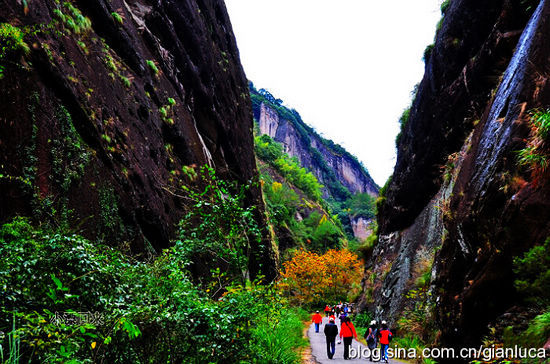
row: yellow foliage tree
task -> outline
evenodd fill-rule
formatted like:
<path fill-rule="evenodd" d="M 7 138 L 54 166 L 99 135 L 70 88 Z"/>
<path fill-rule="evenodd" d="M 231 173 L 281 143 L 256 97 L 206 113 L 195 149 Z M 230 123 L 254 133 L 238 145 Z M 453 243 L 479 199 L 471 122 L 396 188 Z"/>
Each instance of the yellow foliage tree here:
<path fill-rule="evenodd" d="M 301 305 L 322 305 L 339 301 L 346 301 L 353 286 L 360 284 L 362 269 L 362 263 L 357 256 L 348 250 L 330 250 L 322 255 L 302 249 L 296 252 L 292 259 L 282 264 L 284 268 L 279 285 L 283 291 L 293 303 Z"/>

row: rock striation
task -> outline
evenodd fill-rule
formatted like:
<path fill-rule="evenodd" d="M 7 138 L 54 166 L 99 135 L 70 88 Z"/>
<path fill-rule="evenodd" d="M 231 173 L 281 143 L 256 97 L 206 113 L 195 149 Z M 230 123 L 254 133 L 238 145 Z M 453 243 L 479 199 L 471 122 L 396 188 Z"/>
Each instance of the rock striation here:
<path fill-rule="evenodd" d="M 130 242 L 133 252 L 157 252 L 166 247 L 174 236 L 176 225 L 189 203 L 180 193 L 179 185 L 190 183 L 189 172 L 207 164 L 223 178 L 247 184 L 258 180 L 253 144 L 253 121 L 247 81 L 240 63 L 238 51 L 224 2 L 211 0 L 176 1 L 172 0 L 81 0 L 66 2 L 46 1 L 4 1 L 0 9 L 0 22 L 9 24 L 22 32 L 27 49 L 23 46 L 6 53 L 0 58 L 3 74 L 0 84 L 0 204 L 0 222 L 17 215 L 23 215 L 65 223 L 80 230 L 85 236 L 112 242 Z M 276 256 L 267 231 L 262 245 L 267 247 L 262 255 L 253 259 L 253 274 L 262 266 L 267 277 L 275 276 Z M 260 188 L 257 183 L 248 192 L 248 203 L 255 206 L 260 226 L 266 226 Z"/>
<path fill-rule="evenodd" d="M 346 194 L 345 189 L 349 194 L 366 193 L 377 197 L 379 188 L 367 171 L 355 158 L 341 147 L 321 137 L 305 124 L 301 120 L 297 114 L 291 115 L 293 120 L 280 115 L 278 111 L 269 105 L 263 102 L 253 106 L 254 117 L 258 122 L 261 134 L 266 134 L 283 145 L 286 153 L 299 159 L 301 165 L 312 171 L 324 186 L 324 198 L 330 197 L 340 201 Z"/>
<path fill-rule="evenodd" d="M 532 110 L 550 107 L 550 87 L 547 63 L 550 58 L 550 46 L 545 36 L 550 30 L 550 3 L 546 1 L 482 1 L 452 0 L 446 11 L 432 51 L 427 54 L 425 73 L 398 144 L 398 158 L 392 179 L 379 206 L 379 240 L 367 270 L 378 277 L 373 284 L 370 275 L 362 281 L 365 289 L 359 304 L 394 322 L 411 301 L 405 294 L 417 286 L 418 268 L 422 260 L 430 260 L 430 305 L 441 346 L 478 345 L 492 321 L 522 301 L 514 288 L 513 258 L 545 240 L 550 234 L 550 190 L 548 175 L 538 175 L 518 161 L 518 151 L 525 148 L 530 135 Z"/>

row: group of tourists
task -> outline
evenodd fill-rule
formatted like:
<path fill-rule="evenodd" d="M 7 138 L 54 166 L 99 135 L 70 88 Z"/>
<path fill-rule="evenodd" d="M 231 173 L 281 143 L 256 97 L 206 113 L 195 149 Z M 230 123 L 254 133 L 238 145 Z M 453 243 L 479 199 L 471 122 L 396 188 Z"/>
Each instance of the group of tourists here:
<path fill-rule="evenodd" d="M 357 340 L 357 335 L 356 330 L 349 316 L 351 312 L 351 307 L 346 304 L 339 303 L 333 307 L 326 305 L 324 311 L 328 321 L 323 330 L 326 338 L 327 352 L 328 359 L 333 359 L 336 347 L 336 340 L 338 337 L 338 344 L 344 343 L 343 357 L 346 360 L 350 359 L 349 353 L 353 339 Z M 393 336 L 388 326 L 386 321 L 381 321 L 379 326 L 378 321 L 372 320 L 364 335 L 364 336 L 371 353 L 370 360 L 373 361 L 373 352 L 380 343 L 381 360 L 388 362 L 388 348 Z M 315 332 L 319 334 L 319 329 L 323 322 L 323 316 L 317 311 L 312 317 L 312 321 L 315 326 Z M 340 321 L 340 331 L 336 322 L 337 317 Z"/>
<path fill-rule="evenodd" d="M 352 313 L 352 308 L 351 304 L 344 303 L 344 304 L 341 302 L 336 305 L 332 306 L 332 307 L 327 304 L 324 310 L 326 317 L 329 317 L 329 315 L 335 315 L 337 319 L 340 315 L 350 316 L 348 315 Z"/>

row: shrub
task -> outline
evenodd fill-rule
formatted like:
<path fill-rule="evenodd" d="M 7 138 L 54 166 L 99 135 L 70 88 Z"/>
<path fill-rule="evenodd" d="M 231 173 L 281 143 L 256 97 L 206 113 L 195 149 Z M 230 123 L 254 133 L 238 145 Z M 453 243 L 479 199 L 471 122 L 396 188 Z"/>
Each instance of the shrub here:
<path fill-rule="evenodd" d="M 8 23 L 0 23 L 0 79 L 2 79 L 4 75 L 4 66 L 2 65 L 8 58 L 13 56 L 18 53 L 27 54 L 30 52 L 30 49 L 23 39 L 24 39 L 25 33 L 20 29 Z"/>
<path fill-rule="evenodd" d="M 550 311 L 549 311 L 537 316 L 530 322 L 529 326 L 525 332 L 521 334 L 520 339 L 521 344 L 527 347 L 542 347 L 550 336 Z"/>
<path fill-rule="evenodd" d="M 215 268 L 219 270 L 212 282 L 218 292 L 223 292 L 227 284 L 236 280 L 245 285 L 249 273 L 248 269 L 252 248 L 260 246 L 263 237 L 254 217 L 254 207 L 246 207 L 244 201 L 248 187 L 234 184 L 216 178 L 213 169 L 204 166 L 201 170 L 201 176 L 208 184 L 204 190 L 195 191 L 184 186 L 186 197 L 193 205 L 189 212 L 184 216 L 179 225 L 179 240 L 184 258 L 193 263 L 195 268 L 205 265 L 211 269 Z"/>
<path fill-rule="evenodd" d="M 526 147 L 518 152 L 518 156 L 519 164 L 528 167 L 532 172 L 535 179 L 540 178 L 547 173 L 550 162 L 549 142 L 550 140 L 550 109 L 539 109 L 531 112 L 530 123 L 531 132 Z"/>
<path fill-rule="evenodd" d="M 514 264 L 514 272 L 517 276 L 515 282 L 515 286 L 518 291 L 523 294 L 528 301 L 533 301 L 536 303 L 550 304 L 550 238 L 548 238 L 543 245 L 535 246 L 527 252 L 521 257 L 516 257 L 513 262 Z"/>
<path fill-rule="evenodd" d="M 355 314 L 352 321 L 353 321 L 354 325 L 354 326 L 358 327 L 365 328 L 369 327 L 371 321 L 372 321 L 373 317 L 372 313 L 367 311 L 363 311 L 363 312 Z M 358 336 L 359 335 L 363 334 L 358 332 Z"/>
<path fill-rule="evenodd" d="M 32 226 L 27 219 L 18 218 L 0 228 L 0 331 L 7 333 L 0 341 L 0 354 L 4 358 L 17 356 L 21 362 L 264 362 L 266 353 L 273 355 L 280 362 L 297 362 L 293 348 L 303 344 L 299 312 L 291 312 L 277 288 L 272 285 L 259 285 L 253 282 L 225 286 L 225 293 L 217 300 L 213 300 L 213 291 L 198 289 L 188 276 L 187 241 L 180 241 L 148 262 L 141 262 L 123 255 L 115 249 L 87 240 L 75 234 Z M 83 318 L 78 311 L 99 312 L 100 320 L 77 323 L 64 321 L 68 315 L 79 320 Z M 218 197 L 205 192 L 206 197 L 202 207 L 205 214 L 210 214 L 212 210 L 204 207 Z M 229 199 L 228 206 L 233 206 L 237 198 L 227 193 L 224 198 Z M 224 210 L 224 206 L 218 206 L 215 211 Z"/>
<path fill-rule="evenodd" d="M 20 51 L 26 54 L 30 52 L 28 45 L 23 41 L 25 34 L 22 30 L 8 23 L 0 23 L 0 60 L 8 53 Z"/>
<path fill-rule="evenodd" d="M 367 260 L 371 258 L 376 244 L 377 244 L 378 240 L 378 235 L 374 233 L 368 237 L 362 245 L 358 249 L 361 254 L 363 259 Z"/>
<path fill-rule="evenodd" d="M 400 131 L 396 138 L 395 142 L 396 146 L 398 146 L 400 142 L 405 128 L 409 120 L 410 114 L 410 107 L 406 109 L 405 109 L 399 119 L 400 127 Z"/>

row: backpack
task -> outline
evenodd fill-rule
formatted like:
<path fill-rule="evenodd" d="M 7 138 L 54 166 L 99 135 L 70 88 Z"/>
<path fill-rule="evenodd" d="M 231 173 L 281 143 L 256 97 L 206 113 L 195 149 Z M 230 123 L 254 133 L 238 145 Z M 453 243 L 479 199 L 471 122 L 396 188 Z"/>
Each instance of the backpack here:
<path fill-rule="evenodd" d="M 370 343 L 374 342 L 375 340 L 375 330 L 370 328 L 368 328 L 364 336 L 367 342 Z M 369 332 L 370 330 L 370 334 Z"/>

